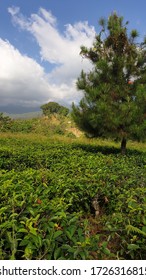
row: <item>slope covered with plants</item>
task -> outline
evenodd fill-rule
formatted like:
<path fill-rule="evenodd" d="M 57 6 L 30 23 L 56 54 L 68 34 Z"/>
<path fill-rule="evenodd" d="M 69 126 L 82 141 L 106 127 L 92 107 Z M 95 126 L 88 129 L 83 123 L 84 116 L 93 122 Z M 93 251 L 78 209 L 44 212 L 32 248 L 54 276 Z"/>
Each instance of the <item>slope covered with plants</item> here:
<path fill-rule="evenodd" d="M 121 259 L 145 259 L 146 253 L 146 147 L 143 143 L 142 150 L 129 149 L 127 156 L 123 156 L 119 153 L 119 149 L 113 146 L 97 143 L 90 140 L 82 141 L 65 138 L 58 140 L 36 135 L 20 134 L 8 134 L 4 133 L 0 135 L 0 192 L 1 196 L 0 207 L 0 259 Z M 98 194 L 99 214 L 95 218 L 95 210 L 93 206 L 93 200 Z"/>

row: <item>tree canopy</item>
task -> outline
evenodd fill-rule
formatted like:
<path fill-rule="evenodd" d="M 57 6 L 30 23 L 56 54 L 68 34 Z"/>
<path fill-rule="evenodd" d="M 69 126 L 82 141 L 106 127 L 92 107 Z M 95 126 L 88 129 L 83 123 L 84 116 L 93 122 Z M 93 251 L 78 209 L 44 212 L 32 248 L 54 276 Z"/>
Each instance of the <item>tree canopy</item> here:
<path fill-rule="evenodd" d="M 119 16 L 114 12 L 109 16 L 108 20 L 102 18 L 99 22 L 101 30 L 96 36 L 92 47 L 81 46 L 81 56 L 87 59 L 91 62 L 93 67 L 91 71 L 86 73 L 83 70 L 77 80 L 77 89 L 83 91 L 83 97 L 78 106 L 72 105 L 72 115 L 77 125 L 84 131 L 96 137 L 110 137 L 114 139 L 121 139 L 121 149 L 124 154 L 126 150 L 126 139 L 134 139 L 141 140 L 145 138 L 146 134 L 146 38 L 140 43 L 138 43 L 138 33 L 135 29 L 128 33 L 128 22 L 124 23 L 123 17 Z"/>
<path fill-rule="evenodd" d="M 45 104 L 40 107 L 42 110 L 44 115 L 49 116 L 47 115 L 54 114 L 59 114 L 65 116 L 67 116 L 69 112 L 69 109 L 66 107 L 59 104 L 55 102 L 50 102 L 46 104 Z"/>

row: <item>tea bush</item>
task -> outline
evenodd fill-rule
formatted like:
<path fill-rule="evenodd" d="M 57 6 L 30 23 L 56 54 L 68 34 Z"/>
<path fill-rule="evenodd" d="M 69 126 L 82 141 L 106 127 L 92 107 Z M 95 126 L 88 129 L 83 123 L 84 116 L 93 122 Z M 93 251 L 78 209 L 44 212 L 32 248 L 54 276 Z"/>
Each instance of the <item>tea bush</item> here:
<path fill-rule="evenodd" d="M 0 137 L 0 181 L 1 185 L 0 192 L 1 196 L 0 209 L 0 259 L 113 259 L 145 259 L 146 253 L 146 153 L 130 150 L 125 157 L 118 153 L 118 149 L 111 147 L 100 146 L 79 143 L 76 141 L 70 143 L 66 142 L 57 142 L 47 138 L 43 141 L 14 136 L 12 137 Z M 95 212 L 92 204 L 92 200 L 98 193 L 100 210 L 99 217 L 95 218 Z"/>

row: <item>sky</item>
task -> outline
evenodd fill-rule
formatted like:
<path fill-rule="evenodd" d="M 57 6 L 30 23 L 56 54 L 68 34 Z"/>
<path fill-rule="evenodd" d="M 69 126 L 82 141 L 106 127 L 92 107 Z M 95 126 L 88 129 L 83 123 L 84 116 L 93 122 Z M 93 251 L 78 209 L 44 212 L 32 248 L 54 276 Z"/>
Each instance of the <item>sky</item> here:
<path fill-rule="evenodd" d="M 100 30 L 98 20 L 102 17 L 107 17 L 115 10 L 119 15 L 124 17 L 124 21 L 129 21 L 128 30 L 137 29 L 139 33 L 139 41 L 146 35 L 146 0 L 140 0 L 80 0 L 0 0 L 0 112 L 15 113 L 21 113 L 34 111 L 38 111 L 41 105 L 51 101 L 57 102 L 62 105 L 70 107 L 72 103 L 78 104 L 84 93 L 76 89 L 76 82 L 82 69 L 87 72 L 93 67 L 87 59 L 83 59 L 80 55 L 80 47 L 83 45 L 87 47 L 92 47 L 95 36 Z"/>

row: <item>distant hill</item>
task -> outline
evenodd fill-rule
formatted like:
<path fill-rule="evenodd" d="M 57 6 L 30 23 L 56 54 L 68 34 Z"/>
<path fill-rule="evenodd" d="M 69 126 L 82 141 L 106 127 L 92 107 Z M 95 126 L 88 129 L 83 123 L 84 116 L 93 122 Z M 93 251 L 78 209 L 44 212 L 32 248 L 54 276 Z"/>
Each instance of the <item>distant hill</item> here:
<path fill-rule="evenodd" d="M 10 104 L 12 105 L 1 106 L 1 103 L 0 106 L 0 112 L 1 112 L 5 113 L 4 112 L 8 114 L 22 114 L 27 113 L 40 111 L 40 106 L 33 108 L 35 107 L 24 107 L 20 105 L 14 105 Z"/>
<path fill-rule="evenodd" d="M 9 116 L 11 119 L 29 119 L 36 118 L 42 116 L 42 111 L 38 111 L 34 112 L 31 112 L 19 114 L 14 114 L 4 113 L 5 116 Z"/>

